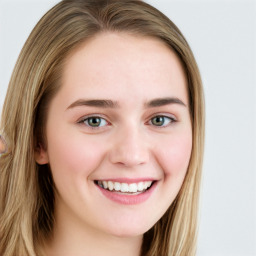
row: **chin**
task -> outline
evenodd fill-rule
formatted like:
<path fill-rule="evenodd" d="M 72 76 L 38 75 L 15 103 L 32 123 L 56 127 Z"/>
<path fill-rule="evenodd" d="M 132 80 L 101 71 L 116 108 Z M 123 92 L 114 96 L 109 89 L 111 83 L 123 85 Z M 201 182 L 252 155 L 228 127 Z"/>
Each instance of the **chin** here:
<path fill-rule="evenodd" d="M 123 238 L 128 237 L 136 237 L 144 235 L 153 225 L 133 225 L 128 222 L 123 225 L 119 225 L 114 227 L 109 227 L 108 230 L 106 230 L 107 233 L 117 237 Z"/>

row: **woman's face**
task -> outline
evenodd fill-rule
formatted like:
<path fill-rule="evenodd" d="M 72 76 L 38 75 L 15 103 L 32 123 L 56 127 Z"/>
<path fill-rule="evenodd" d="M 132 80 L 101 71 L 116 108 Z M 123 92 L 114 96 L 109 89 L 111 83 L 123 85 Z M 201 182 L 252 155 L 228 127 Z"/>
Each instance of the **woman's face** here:
<path fill-rule="evenodd" d="M 56 187 L 56 199 L 55 212 L 57 220 L 89 230 L 93 230 L 117 236 L 132 236 L 141 235 L 153 226 L 164 214 L 175 198 L 182 184 L 188 167 L 192 145 L 192 131 L 189 108 L 186 79 L 181 65 L 175 54 L 162 42 L 156 39 L 141 37 L 137 37 L 122 33 L 102 33 L 91 39 L 70 55 L 65 64 L 63 72 L 61 89 L 50 103 L 46 126 L 47 150 L 42 149 L 35 157 L 39 164 L 49 163 Z"/>

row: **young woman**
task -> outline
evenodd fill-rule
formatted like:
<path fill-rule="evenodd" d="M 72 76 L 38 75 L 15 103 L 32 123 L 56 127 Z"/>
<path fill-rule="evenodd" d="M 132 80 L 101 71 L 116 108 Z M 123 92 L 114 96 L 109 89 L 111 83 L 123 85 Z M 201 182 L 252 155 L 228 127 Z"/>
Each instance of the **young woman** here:
<path fill-rule="evenodd" d="M 1 168 L 0 185 L 0 254 L 4 256 L 61 255 L 95 256 L 108 255 L 139 256 L 196 255 L 197 216 L 204 136 L 204 113 L 203 92 L 199 72 L 191 50 L 178 28 L 165 16 L 153 7 L 141 1 L 64 0 L 51 9 L 39 22 L 33 30 L 20 54 L 11 79 L 2 113 L 1 128 L 7 143 L 2 143 L 5 152 L 0 159 Z"/>

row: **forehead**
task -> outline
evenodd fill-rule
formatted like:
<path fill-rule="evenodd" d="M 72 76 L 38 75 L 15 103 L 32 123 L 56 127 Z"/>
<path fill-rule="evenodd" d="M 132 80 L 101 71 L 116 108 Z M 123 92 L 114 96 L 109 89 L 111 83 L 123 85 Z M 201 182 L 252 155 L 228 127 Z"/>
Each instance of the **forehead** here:
<path fill-rule="evenodd" d="M 144 94 L 147 92 L 147 97 L 153 97 L 155 93 L 160 93 L 159 97 L 174 93 L 182 95 L 186 98 L 187 84 L 182 65 L 179 59 L 176 55 L 164 42 L 159 39 L 148 37 L 136 36 L 123 33 L 114 33 L 108 32 L 99 34 L 85 42 L 81 45 L 69 55 L 64 66 L 62 78 L 62 87 L 69 91 L 71 98 L 73 94 L 85 94 L 90 95 L 96 92 L 98 97 L 103 97 L 113 96 L 113 89 L 116 94 L 121 94 L 129 95 L 130 92 L 137 92 L 137 94 Z"/>

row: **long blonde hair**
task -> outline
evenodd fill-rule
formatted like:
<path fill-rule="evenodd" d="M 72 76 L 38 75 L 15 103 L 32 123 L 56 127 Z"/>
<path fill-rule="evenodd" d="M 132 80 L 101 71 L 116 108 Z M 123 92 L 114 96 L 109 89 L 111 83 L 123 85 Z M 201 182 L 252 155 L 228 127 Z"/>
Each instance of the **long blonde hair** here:
<path fill-rule="evenodd" d="M 166 16 L 150 5 L 138 0 L 63 0 L 43 16 L 31 33 L 22 50 L 15 66 L 9 85 L 3 109 L 0 130 L 3 130 L 8 142 L 9 152 L 0 158 L 0 255 L 5 256 L 24 256 L 41 255 L 39 248 L 45 238 L 51 235 L 54 222 L 54 187 L 49 166 L 38 166 L 33 156 L 38 143 L 43 143 L 45 139 L 44 129 L 49 103 L 61 86 L 59 82 L 63 65 L 68 54 L 86 40 L 103 31 L 126 32 L 133 35 L 159 38 L 173 50 L 182 62 L 187 78 L 193 134 L 193 143 L 191 157 L 187 173 L 178 195 L 165 214 L 144 236 L 141 255 L 154 256 L 194 256 L 196 251 L 197 223 L 198 208 L 204 139 L 204 102 L 202 85 L 198 68 L 189 45 L 177 27 Z"/>

